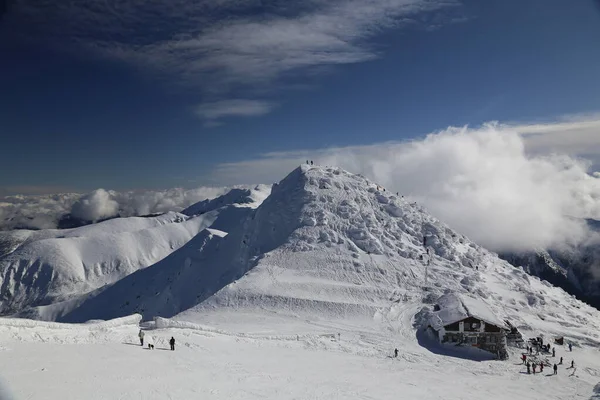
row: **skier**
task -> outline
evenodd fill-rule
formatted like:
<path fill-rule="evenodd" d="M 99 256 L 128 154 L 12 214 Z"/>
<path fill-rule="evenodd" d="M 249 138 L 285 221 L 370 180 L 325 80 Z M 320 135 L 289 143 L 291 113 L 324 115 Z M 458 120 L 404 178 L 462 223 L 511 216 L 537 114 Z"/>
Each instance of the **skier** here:
<path fill-rule="evenodd" d="M 172 351 L 176 350 L 175 349 L 175 341 L 174 337 L 171 337 L 170 341 L 169 342 L 171 350 Z"/>
<path fill-rule="evenodd" d="M 554 374 L 555 376 L 557 373 L 557 368 L 558 370 L 557 364 L 554 364 L 553 368 Z"/>
<path fill-rule="evenodd" d="M 394 357 L 397 358 L 398 356 L 399 350 L 396 348 L 394 352 Z"/>
<path fill-rule="evenodd" d="M 544 366 L 542 362 L 540 362 L 540 373 L 543 373 L 543 370 Z"/>
<path fill-rule="evenodd" d="M 527 367 L 527 374 L 528 374 L 532 373 L 530 371 L 531 365 L 528 361 L 526 365 Z"/>
<path fill-rule="evenodd" d="M 140 329 L 139 333 L 138 334 L 140 341 L 141 346 L 143 347 L 144 343 L 144 332 Z"/>
<path fill-rule="evenodd" d="M 524 364 L 526 364 L 526 361 L 527 357 L 524 353 L 522 356 L 523 365 Z"/>
<path fill-rule="evenodd" d="M 552 351 L 552 357 L 555 357 L 555 349 L 553 346 Z"/>

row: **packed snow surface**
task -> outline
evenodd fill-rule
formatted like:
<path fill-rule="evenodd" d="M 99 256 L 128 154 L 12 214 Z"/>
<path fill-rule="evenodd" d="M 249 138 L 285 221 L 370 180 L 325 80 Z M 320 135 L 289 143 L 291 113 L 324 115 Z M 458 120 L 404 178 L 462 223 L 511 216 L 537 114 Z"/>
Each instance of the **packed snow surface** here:
<path fill-rule="evenodd" d="M 21 398 L 178 398 L 251 399 L 313 398 L 318 399 L 376 398 L 453 399 L 472 398 L 591 399 L 600 389 L 594 390 L 600 375 L 600 312 L 559 289 L 514 267 L 437 220 L 420 207 L 370 181 L 336 168 L 301 166 L 276 185 L 257 208 L 206 203 L 189 214 L 204 217 L 218 213 L 213 222 L 176 251 L 147 268 L 139 269 L 71 308 L 60 320 L 74 322 L 121 317 L 141 313 L 144 327 L 154 339 L 157 351 L 140 349 L 136 326 L 122 325 L 89 332 L 43 326 L 26 328 L 0 325 L 0 339 L 14 364 L 0 366 L 0 372 Z M 511 348 L 509 362 L 491 360 L 494 355 L 473 349 L 439 344 L 419 328 L 425 326 L 435 304 L 453 292 L 461 300 L 446 302 L 453 314 L 475 314 L 490 322 L 507 320 L 529 338 L 544 335 L 547 342 L 560 335 L 575 346 L 572 353 L 558 344 L 556 358 L 536 354 L 530 358 L 547 366 L 543 374 L 527 375 L 519 362 L 520 350 Z M 550 375 L 551 366 L 561 355 L 565 359 L 556 376 Z M 177 351 L 162 351 L 171 335 L 177 339 Z M 394 348 L 400 349 L 398 358 L 391 357 Z M 566 369 L 575 358 L 575 369 Z M 42 385 L 26 384 L 33 379 Z"/>

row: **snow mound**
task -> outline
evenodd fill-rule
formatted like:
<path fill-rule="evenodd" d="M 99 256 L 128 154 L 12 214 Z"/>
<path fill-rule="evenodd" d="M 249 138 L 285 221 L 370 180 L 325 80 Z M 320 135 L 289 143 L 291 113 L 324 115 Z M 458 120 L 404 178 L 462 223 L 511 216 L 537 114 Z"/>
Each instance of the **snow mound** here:
<path fill-rule="evenodd" d="M 91 321 L 85 325 L 77 324 L 69 324 L 53 322 L 40 321 L 18 318 L 6 318 L 0 317 L 0 327 L 33 328 L 58 329 L 64 329 L 79 330 L 83 329 L 87 330 L 102 329 L 117 327 L 131 325 L 138 326 L 141 321 L 142 316 L 138 314 L 122 317 L 106 321 Z"/>

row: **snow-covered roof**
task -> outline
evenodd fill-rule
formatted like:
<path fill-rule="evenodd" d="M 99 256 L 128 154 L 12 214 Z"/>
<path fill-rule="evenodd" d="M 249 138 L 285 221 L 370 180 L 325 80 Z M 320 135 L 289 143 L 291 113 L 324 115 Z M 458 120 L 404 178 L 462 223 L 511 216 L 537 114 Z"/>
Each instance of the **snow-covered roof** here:
<path fill-rule="evenodd" d="M 444 326 L 458 322 L 469 317 L 473 317 L 498 327 L 507 328 L 506 323 L 499 319 L 488 306 L 484 301 L 463 295 L 454 293 L 450 293 L 440 297 L 437 303 L 440 309 L 434 313 L 431 324 L 435 329 L 439 329 Z"/>

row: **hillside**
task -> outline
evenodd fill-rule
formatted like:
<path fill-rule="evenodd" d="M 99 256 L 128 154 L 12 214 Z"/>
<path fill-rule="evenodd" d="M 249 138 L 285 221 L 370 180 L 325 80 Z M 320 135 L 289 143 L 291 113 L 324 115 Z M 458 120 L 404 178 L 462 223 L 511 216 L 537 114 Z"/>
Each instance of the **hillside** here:
<path fill-rule="evenodd" d="M 18 238 L 17 247 L 0 259 L 0 311 L 4 314 L 22 312 L 29 307 L 40 306 L 67 301 L 116 281 L 131 273 L 154 263 L 180 247 L 205 227 L 211 224 L 214 218 L 206 217 L 190 218 L 184 215 L 175 213 L 168 213 L 154 218 L 131 218 L 115 219 L 93 225 L 67 230 L 18 231 L 13 234 Z M 40 315 L 37 317 L 53 319 L 53 315 Z"/>
<path fill-rule="evenodd" d="M 162 320 L 161 326 L 192 326 L 196 323 L 237 330 L 241 319 L 258 330 L 262 322 L 275 318 L 281 325 L 279 329 L 306 329 L 305 320 L 312 325 L 335 320 L 405 332 L 412 331 L 412 319 L 421 309 L 430 307 L 441 294 L 452 290 L 483 301 L 503 320 L 508 320 L 524 332 L 571 336 L 582 343 L 597 345 L 600 313 L 565 292 L 514 267 L 437 220 L 416 204 L 412 204 L 362 177 L 334 168 L 301 166 L 272 188 L 272 194 L 239 224 L 228 230 L 206 230 L 180 249 L 153 266 L 130 275 L 83 304 L 65 317 L 66 321 L 84 321 L 91 318 L 107 319 L 139 312 L 147 321 L 157 316 L 176 318 L 172 321 Z"/>
<path fill-rule="evenodd" d="M 227 204 L 227 200 L 202 203 L 185 219 L 212 218 L 212 223 L 179 248 L 151 266 L 136 271 L 89 296 L 80 296 L 67 307 L 60 303 L 35 308 L 62 321 L 78 322 L 119 317 L 123 319 L 74 325 L 0 318 L 0 351 L 9 351 L 13 361 L 0 368 L 18 398 L 111 397 L 138 398 L 267 398 L 364 398 L 393 399 L 400 393 L 414 399 L 511 398 L 536 399 L 593 398 L 598 395 L 600 312 L 563 291 L 513 266 L 443 224 L 420 207 L 362 177 L 334 168 L 301 166 L 273 187 L 270 195 L 261 190 L 263 202 L 244 203 L 247 194 L 229 196 L 241 204 Z M 566 338 L 565 345 L 554 344 L 557 356 L 531 356 L 549 366 L 564 357 L 556 375 L 546 372 L 529 376 L 518 360 L 520 349 L 509 347 L 509 362 L 496 362 L 492 354 L 470 348 L 440 345 L 419 328 L 425 327 L 446 293 L 460 293 L 459 313 L 486 312 L 486 321 L 511 322 L 527 337 L 543 335 L 548 342 L 558 335 Z M 139 318 L 146 320 L 140 324 L 159 350 L 168 350 L 169 337 L 177 338 L 176 352 L 141 350 L 137 337 Z M 397 359 L 392 356 L 394 348 L 400 349 Z M 573 359 L 577 368 L 567 368 Z"/>

